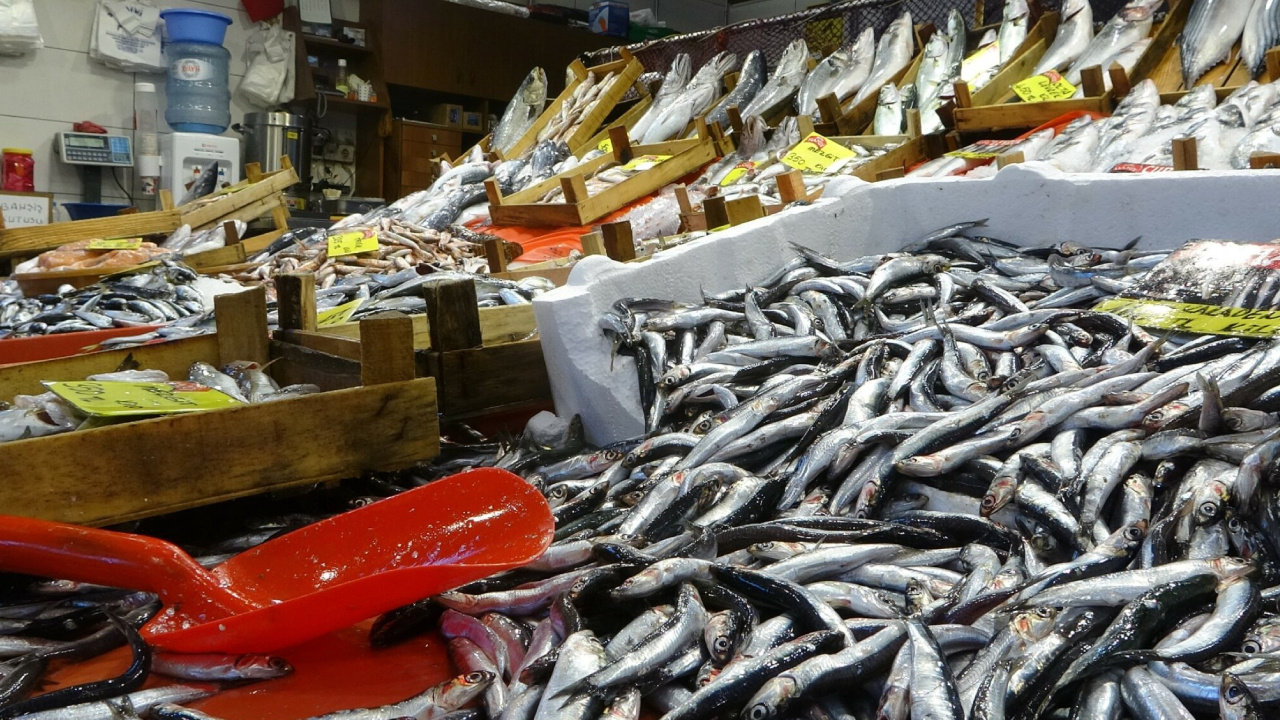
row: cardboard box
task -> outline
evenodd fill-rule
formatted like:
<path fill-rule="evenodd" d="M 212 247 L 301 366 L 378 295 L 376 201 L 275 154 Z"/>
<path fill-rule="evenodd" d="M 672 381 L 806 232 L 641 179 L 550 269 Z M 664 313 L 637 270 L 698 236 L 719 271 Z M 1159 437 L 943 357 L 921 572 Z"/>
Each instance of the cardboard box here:
<path fill-rule="evenodd" d="M 589 25 L 591 30 L 598 34 L 626 38 L 628 33 L 629 25 L 629 4 L 618 0 L 598 0 L 592 3 L 589 12 Z"/>
<path fill-rule="evenodd" d="M 463 107 L 457 104 L 441 103 L 432 106 L 428 116 L 428 122 L 439 126 L 457 129 L 461 129 L 463 122 Z"/>
<path fill-rule="evenodd" d="M 462 129 L 466 131 L 479 132 L 483 131 L 483 114 L 479 112 L 465 111 L 462 115 Z"/>

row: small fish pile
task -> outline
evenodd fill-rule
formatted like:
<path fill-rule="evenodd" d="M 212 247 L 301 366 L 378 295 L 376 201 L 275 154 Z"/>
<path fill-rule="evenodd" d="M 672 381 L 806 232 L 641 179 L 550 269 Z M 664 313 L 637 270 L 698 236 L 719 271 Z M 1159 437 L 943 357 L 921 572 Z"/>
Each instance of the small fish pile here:
<path fill-rule="evenodd" d="M 360 302 L 348 317 L 349 321 L 358 321 L 364 317 L 382 312 L 392 311 L 408 314 L 426 314 L 426 301 L 423 295 L 424 288 L 437 283 L 459 280 L 469 280 L 475 283 L 478 307 L 492 307 L 530 304 L 532 299 L 555 288 L 554 283 L 544 277 L 533 276 L 514 281 L 489 276 L 443 270 L 421 275 L 416 268 L 385 275 L 352 275 L 327 288 L 318 288 L 316 292 L 317 310 L 321 312 L 356 301 Z M 276 324 L 278 316 L 273 306 L 268 306 L 268 324 Z"/>
<path fill-rule="evenodd" d="M 32 396 L 18 395 L 12 404 L 4 403 L 0 413 L 0 443 L 46 436 L 102 426 L 111 423 L 100 418 L 87 416 L 52 391 Z M 186 381 L 215 389 L 242 403 L 263 403 L 320 392 L 318 386 L 307 384 L 292 385 L 282 388 L 255 362 L 236 361 L 226 365 L 221 371 L 206 362 L 196 362 L 191 366 Z M 88 376 L 85 380 L 105 382 L 136 382 L 167 383 L 171 380 L 167 373 L 157 370 L 139 370 L 135 368 Z M 127 422 L 138 418 L 126 417 L 114 419 Z"/>
<path fill-rule="evenodd" d="M 438 473 L 489 464 L 522 474 L 545 493 L 556 519 L 555 542 L 530 565 L 394 611 L 376 621 L 371 640 L 384 645 L 438 626 L 459 670 L 495 673 L 481 701 L 490 718 L 830 718 L 1130 718 L 1152 720 L 1271 717 L 1280 704 L 1280 491 L 1272 476 L 1280 442 L 1280 342 L 1190 335 L 1152 337 L 1122 317 L 1088 309 L 1141 280 L 1167 253 L 1091 248 L 1072 241 L 1025 249 L 981 235 L 981 222 L 944 228 L 894 253 L 838 261 L 806 249 L 759 282 L 691 304 L 644 298 L 619 300 L 600 323 L 617 348 L 634 357 L 649 434 L 595 450 L 583 450 L 581 422 L 528 430 L 519 446 L 447 446 Z"/>
<path fill-rule="evenodd" d="M 308 229 L 287 233 L 265 250 L 248 259 L 255 267 L 230 275 L 241 282 L 263 282 L 272 292 L 274 276 L 284 273 L 314 273 L 318 289 L 331 288 L 343 278 L 354 275 L 389 274 L 425 265 L 444 270 L 458 270 L 471 273 L 488 271 L 482 236 L 456 226 L 440 232 L 423 228 L 395 218 L 381 217 L 367 224 L 344 223 L 327 231 Z M 328 253 L 329 236 L 364 230 L 376 233 L 379 245 L 377 252 L 330 257 Z"/>
<path fill-rule="evenodd" d="M 0 293 L 0 338 L 23 337 L 112 328 L 174 323 L 196 325 L 203 321 L 206 311 L 201 294 L 193 286 L 199 275 L 184 265 L 166 258 L 160 264 L 132 274 L 111 276 L 79 290 L 67 284 L 57 293 L 29 297 L 10 291 Z M 16 289 L 16 282 L 5 286 Z"/>
<path fill-rule="evenodd" d="M 155 259 L 169 255 L 172 251 L 150 242 L 142 242 L 137 249 L 100 250 L 88 249 L 93 240 L 83 240 L 66 244 L 40 254 L 36 257 L 15 266 L 14 273 L 44 272 L 84 269 L 97 269 L 105 271 L 112 271 L 130 268 Z"/>
<path fill-rule="evenodd" d="M 589 115 L 602 96 L 610 91 L 618 76 L 611 72 L 599 77 L 593 72 L 589 72 L 572 94 L 562 105 L 559 111 L 538 133 L 537 141 L 565 142 L 572 136 L 585 118 Z"/>

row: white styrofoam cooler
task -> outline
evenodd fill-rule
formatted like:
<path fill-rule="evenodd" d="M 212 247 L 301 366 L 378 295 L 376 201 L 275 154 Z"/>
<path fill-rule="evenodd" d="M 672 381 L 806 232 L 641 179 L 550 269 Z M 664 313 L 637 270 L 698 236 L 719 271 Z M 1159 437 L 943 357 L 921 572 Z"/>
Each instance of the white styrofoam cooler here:
<path fill-rule="evenodd" d="M 757 281 L 794 255 L 788 244 L 796 242 L 838 259 L 893 251 L 935 229 L 963 221 L 987 219 L 986 235 L 1032 246 L 1070 239 L 1097 246 L 1120 246 L 1141 235 L 1141 248 L 1173 247 L 1197 237 L 1263 242 L 1280 236 L 1280 171 L 1154 173 L 1141 175 L 1067 174 L 1037 163 L 1009 165 L 989 179 L 902 179 L 871 184 L 849 179 L 834 189 L 841 195 L 703 238 L 663 253 L 643 263 L 623 265 L 600 257 L 587 257 L 573 270 L 568 284 L 533 301 L 558 415 L 581 414 L 590 441 L 602 444 L 640 435 L 644 431 L 635 368 L 631 357 L 611 357 L 611 346 L 597 322 L 616 300 L 629 297 L 653 297 L 698 302 L 701 291 L 716 293 Z"/>

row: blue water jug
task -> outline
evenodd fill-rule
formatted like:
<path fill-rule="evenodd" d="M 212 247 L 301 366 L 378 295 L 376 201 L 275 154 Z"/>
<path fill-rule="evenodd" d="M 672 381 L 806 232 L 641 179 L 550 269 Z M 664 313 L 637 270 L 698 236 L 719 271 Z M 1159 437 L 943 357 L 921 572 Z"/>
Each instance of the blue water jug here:
<path fill-rule="evenodd" d="M 220 134 L 230 125 L 229 51 L 222 46 L 225 30 L 232 20 L 223 14 L 199 10 L 173 9 L 160 13 L 166 22 L 167 43 L 165 52 L 168 68 L 166 84 L 167 104 L 165 119 L 174 131 Z"/>

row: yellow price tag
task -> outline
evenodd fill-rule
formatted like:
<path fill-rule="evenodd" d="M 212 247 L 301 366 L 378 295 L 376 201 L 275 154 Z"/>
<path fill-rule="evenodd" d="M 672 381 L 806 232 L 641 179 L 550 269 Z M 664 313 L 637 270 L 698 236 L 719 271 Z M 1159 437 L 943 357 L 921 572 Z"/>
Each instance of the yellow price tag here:
<path fill-rule="evenodd" d="M 811 133 L 782 157 L 781 161 L 790 167 L 812 173 L 825 174 L 837 170 L 845 161 L 855 156 L 854 152 L 831 140 L 816 133 Z"/>
<path fill-rule="evenodd" d="M 946 156 L 980 160 L 995 158 L 1021 142 L 1017 140 L 1011 139 L 1009 140 L 981 140 L 958 150 L 945 153 Z"/>
<path fill-rule="evenodd" d="M 141 238 L 117 238 L 115 239 L 98 239 L 90 240 L 86 247 L 90 250 L 136 250 L 141 248 L 143 241 Z"/>
<path fill-rule="evenodd" d="M 1069 82 L 1058 72 L 1051 70 L 1015 83 L 1012 87 L 1013 91 L 1024 101 L 1029 102 L 1068 99 L 1074 95 L 1076 87 Z"/>
<path fill-rule="evenodd" d="M 727 187 L 735 184 L 756 167 L 756 163 L 749 161 L 745 161 L 737 165 L 726 174 L 719 184 L 722 187 Z"/>
<path fill-rule="evenodd" d="M 649 169 L 673 157 L 669 155 L 643 155 L 634 158 L 620 168 L 625 171 L 634 171 L 641 172 Z"/>
<path fill-rule="evenodd" d="M 361 299 L 357 299 L 318 313 L 317 318 L 317 327 L 327 327 L 344 323 L 348 321 L 363 301 Z"/>
<path fill-rule="evenodd" d="M 86 414 L 99 417 L 135 416 L 183 413 L 240 406 L 241 402 L 217 390 L 194 383 L 184 382 L 160 383 L 138 382 L 98 381 L 58 382 L 43 382 L 46 388 Z"/>
<path fill-rule="evenodd" d="M 377 233 L 371 229 L 365 229 L 338 234 L 328 237 L 328 257 L 336 257 L 374 251 L 379 248 Z"/>
<path fill-rule="evenodd" d="M 1126 298 L 1115 298 L 1099 303 L 1094 309 L 1132 319 L 1136 324 L 1145 327 L 1195 333 L 1257 338 L 1269 338 L 1280 337 L 1280 311 L 1186 303 L 1158 300 L 1146 300 Z"/>
<path fill-rule="evenodd" d="M 605 138 L 598 144 L 597 149 L 606 154 L 612 153 L 613 149 L 612 142 L 610 138 Z"/>

